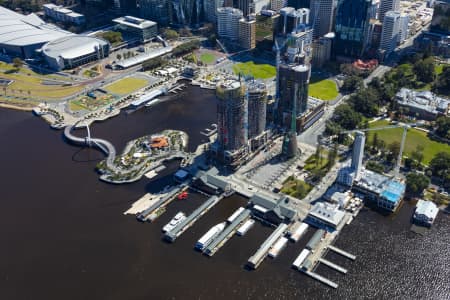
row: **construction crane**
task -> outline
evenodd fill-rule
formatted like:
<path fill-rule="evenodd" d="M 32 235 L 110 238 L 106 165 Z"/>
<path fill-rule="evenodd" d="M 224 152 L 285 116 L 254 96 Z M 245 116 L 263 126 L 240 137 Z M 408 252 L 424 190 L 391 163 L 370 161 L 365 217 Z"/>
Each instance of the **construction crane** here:
<path fill-rule="evenodd" d="M 407 131 L 411 126 L 414 126 L 414 124 L 409 125 L 407 124 L 400 124 L 396 125 L 391 125 L 380 127 L 369 128 L 363 129 L 357 129 L 353 130 L 341 131 L 340 134 L 349 134 L 357 132 L 364 132 L 382 130 L 398 128 L 403 128 L 402 138 L 401 140 L 399 152 L 397 159 L 396 165 L 394 169 L 394 173 L 395 177 L 399 177 L 401 161 L 405 143 Z"/>

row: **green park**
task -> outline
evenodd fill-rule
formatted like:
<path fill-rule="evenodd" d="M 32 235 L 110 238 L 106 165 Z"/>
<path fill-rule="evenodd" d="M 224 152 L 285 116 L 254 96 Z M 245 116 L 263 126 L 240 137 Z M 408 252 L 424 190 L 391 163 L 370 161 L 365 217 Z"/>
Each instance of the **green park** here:
<path fill-rule="evenodd" d="M 415 128 L 409 128 L 407 134 L 405 144 L 404 155 L 409 156 L 412 152 L 416 150 L 417 146 L 423 146 L 424 149 L 423 152 L 424 157 L 423 162 L 424 164 L 428 165 L 431 160 L 437 153 L 442 152 L 446 152 L 450 153 L 450 147 L 448 144 L 435 141 L 431 139 L 427 136 L 427 132 L 425 132 Z M 398 128 L 388 129 L 373 131 L 368 134 L 368 142 L 370 143 L 373 137 L 373 133 L 377 131 L 378 139 L 383 140 L 386 145 L 388 145 L 394 142 L 400 142 L 402 138 L 403 128 Z M 381 127 L 389 125 L 388 121 L 383 120 L 370 123 L 370 127 L 373 128 Z"/>
<path fill-rule="evenodd" d="M 234 65 L 233 66 L 233 71 L 236 75 L 239 74 L 245 75 L 247 76 L 251 76 L 257 79 L 268 79 L 276 76 L 276 69 L 274 66 L 267 64 L 256 64 L 252 61 L 247 61 L 249 62 L 242 63 L 238 63 Z"/>
<path fill-rule="evenodd" d="M 309 96 L 323 100 L 327 101 L 334 100 L 338 95 L 338 90 L 336 84 L 333 80 L 327 79 L 317 79 L 313 77 L 312 76 L 309 86 L 308 90 L 309 92 Z"/>
<path fill-rule="evenodd" d="M 131 93 L 148 85 L 148 80 L 147 80 L 143 78 L 132 77 L 128 77 L 117 81 L 105 87 L 104 89 L 111 93 L 118 95 L 126 95 Z"/>

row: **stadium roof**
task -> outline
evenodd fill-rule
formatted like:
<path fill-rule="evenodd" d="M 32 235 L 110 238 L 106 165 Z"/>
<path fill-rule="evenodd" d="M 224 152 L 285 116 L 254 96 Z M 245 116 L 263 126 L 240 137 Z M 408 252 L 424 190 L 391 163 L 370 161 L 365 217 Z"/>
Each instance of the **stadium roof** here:
<path fill-rule="evenodd" d="M 42 48 L 43 53 L 48 56 L 56 58 L 61 57 L 67 59 L 71 59 L 75 58 L 95 52 L 98 49 L 99 45 L 104 45 L 108 43 L 101 39 L 93 37 L 87 36 L 75 35 L 71 35 L 54 40 L 44 45 Z"/>
<path fill-rule="evenodd" d="M 26 16 L 12 11 L 0 6 L 0 45 L 2 44 L 14 46 L 24 46 L 36 44 L 40 44 L 70 35 L 72 34 L 57 27 L 46 23 L 35 14 L 31 14 Z"/>

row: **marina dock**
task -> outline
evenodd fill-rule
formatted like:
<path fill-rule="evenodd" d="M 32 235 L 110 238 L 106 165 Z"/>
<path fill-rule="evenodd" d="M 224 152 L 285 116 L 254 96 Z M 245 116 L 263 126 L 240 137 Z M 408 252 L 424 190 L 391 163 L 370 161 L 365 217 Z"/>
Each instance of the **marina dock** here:
<path fill-rule="evenodd" d="M 331 268 L 336 270 L 337 271 L 342 273 L 345 274 L 349 271 L 348 270 L 334 263 L 323 258 L 319 258 L 319 262 L 324 264 Z"/>
<path fill-rule="evenodd" d="M 202 216 L 220 201 L 224 197 L 221 195 L 219 196 L 213 196 L 211 197 L 201 205 L 182 222 L 173 229 L 165 234 L 164 238 L 169 241 L 173 242 L 183 233 L 190 227 Z"/>
<path fill-rule="evenodd" d="M 213 256 L 232 236 L 237 230 L 239 226 L 249 218 L 251 213 L 250 209 L 245 209 L 234 219 L 232 223 L 225 228 L 217 237 L 217 238 L 212 241 L 204 251 L 205 254 L 209 256 Z"/>
<path fill-rule="evenodd" d="M 338 286 L 338 284 L 316 273 L 308 271 L 304 271 L 304 269 L 302 272 L 311 277 L 333 288 L 337 288 Z"/>
<path fill-rule="evenodd" d="M 328 245 L 328 249 L 329 249 L 349 259 L 354 260 L 356 259 L 356 256 L 349 253 L 334 246 L 330 245 Z"/>
<path fill-rule="evenodd" d="M 259 265 L 264 259 L 267 255 L 270 249 L 274 244 L 285 232 L 288 227 L 288 225 L 283 223 L 281 223 L 274 231 L 264 242 L 253 256 L 250 257 L 247 263 L 248 266 L 254 269 L 256 269 Z"/>
<path fill-rule="evenodd" d="M 184 184 L 177 187 L 174 187 L 163 193 L 159 194 L 152 194 L 148 193 L 143 196 L 137 201 L 133 203 L 131 208 L 127 210 L 124 214 L 136 214 L 137 218 L 142 221 L 147 221 L 154 211 L 158 210 L 163 209 L 170 203 L 175 199 L 178 194 L 186 190 L 188 186 Z M 151 219 L 151 221 L 155 219 Z"/>

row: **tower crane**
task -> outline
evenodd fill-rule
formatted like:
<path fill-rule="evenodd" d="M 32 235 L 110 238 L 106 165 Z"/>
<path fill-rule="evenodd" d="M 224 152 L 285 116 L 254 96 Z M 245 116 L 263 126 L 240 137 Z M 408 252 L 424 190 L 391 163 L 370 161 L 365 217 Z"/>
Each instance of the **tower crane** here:
<path fill-rule="evenodd" d="M 362 129 L 349 130 L 345 131 L 341 131 L 340 134 L 348 134 L 358 132 L 366 132 L 371 131 L 384 130 L 398 128 L 403 128 L 402 139 L 401 138 L 399 153 L 397 159 L 396 165 L 394 169 L 394 176 L 398 178 L 399 176 L 401 161 L 405 143 L 407 131 L 411 126 L 414 126 L 414 124 L 410 125 L 406 124 L 399 124 L 397 125 L 391 125 L 379 127 L 370 128 Z"/>

